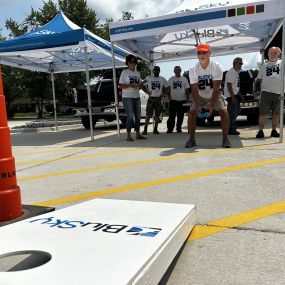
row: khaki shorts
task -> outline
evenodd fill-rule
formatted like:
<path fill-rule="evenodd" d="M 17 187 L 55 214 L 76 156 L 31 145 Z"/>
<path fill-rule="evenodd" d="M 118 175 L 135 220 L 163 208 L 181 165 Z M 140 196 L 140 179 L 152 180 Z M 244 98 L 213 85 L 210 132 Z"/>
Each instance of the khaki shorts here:
<path fill-rule="evenodd" d="M 218 111 L 226 107 L 227 105 L 226 100 L 225 100 L 221 97 L 219 97 L 214 107 L 215 111 Z M 208 109 L 210 101 L 210 99 L 206 99 L 202 97 L 199 96 L 199 107 L 202 108 Z M 190 108 L 190 112 L 191 112 L 196 109 L 196 105 L 193 101 Z"/>
<path fill-rule="evenodd" d="M 280 94 L 273 93 L 264 91 L 261 92 L 259 108 L 260 112 L 261 115 L 265 115 L 269 114 L 270 110 L 272 110 L 272 115 L 279 115 L 280 113 Z"/>
<path fill-rule="evenodd" d="M 149 97 L 147 102 L 146 111 L 146 115 L 150 117 L 154 116 L 153 115 L 154 112 L 155 114 L 155 116 L 159 116 L 162 112 L 163 110 L 163 106 L 161 102 L 161 98 L 159 97 Z"/>

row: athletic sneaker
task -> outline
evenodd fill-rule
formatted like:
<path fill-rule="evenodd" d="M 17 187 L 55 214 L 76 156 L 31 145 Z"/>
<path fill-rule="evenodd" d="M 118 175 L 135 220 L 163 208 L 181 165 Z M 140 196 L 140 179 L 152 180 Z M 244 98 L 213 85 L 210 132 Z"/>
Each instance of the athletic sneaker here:
<path fill-rule="evenodd" d="M 223 138 L 223 143 L 222 144 L 224 148 L 231 148 L 231 144 L 228 138 Z"/>
<path fill-rule="evenodd" d="M 240 135 L 240 132 L 236 130 L 229 130 L 228 133 L 228 135 Z"/>
<path fill-rule="evenodd" d="M 256 136 L 256 138 L 264 138 L 264 134 L 263 130 L 259 130 Z M 276 131 L 276 130 L 275 129 L 275 131 Z"/>
<path fill-rule="evenodd" d="M 142 134 L 137 134 L 136 137 L 137 141 L 138 140 L 146 139 L 147 138 L 141 135 Z"/>
<path fill-rule="evenodd" d="M 147 135 L 147 130 L 145 128 L 144 131 L 143 130 L 142 135 Z"/>
<path fill-rule="evenodd" d="M 153 132 L 153 134 L 159 134 L 159 132 L 156 128 Z"/>
<path fill-rule="evenodd" d="M 186 142 L 185 147 L 186 148 L 191 148 L 196 146 L 196 142 L 195 138 L 191 138 Z"/>
<path fill-rule="evenodd" d="M 280 137 L 280 135 L 274 128 L 271 132 L 271 137 Z"/>

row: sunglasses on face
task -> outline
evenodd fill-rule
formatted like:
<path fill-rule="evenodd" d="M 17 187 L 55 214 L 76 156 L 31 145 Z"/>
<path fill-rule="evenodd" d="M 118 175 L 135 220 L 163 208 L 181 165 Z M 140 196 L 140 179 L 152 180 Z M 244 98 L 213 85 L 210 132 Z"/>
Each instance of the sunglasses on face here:
<path fill-rule="evenodd" d="M 238 62 L 235 64 L 242 65 L 244 64 L 242 62 Z"/>
<path fill-rule="evenodd" d="M 198 51 L 197 54 L 199 55 L 203 55 L 209 53 L 206 51 Z"/>

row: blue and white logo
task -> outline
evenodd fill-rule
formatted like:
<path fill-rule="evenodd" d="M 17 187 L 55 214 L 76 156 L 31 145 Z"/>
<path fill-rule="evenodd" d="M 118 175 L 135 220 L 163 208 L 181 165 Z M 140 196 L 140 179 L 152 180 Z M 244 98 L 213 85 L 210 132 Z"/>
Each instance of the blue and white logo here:
<path fill-rule="evenodd" d="M 112 224 L 100 222 L 87 222 L 79 220 L 73 220 L 61 219 L 54 217 L 47 217 L 45 218 L 40 218 L 28 221 L 28 223 L 39 223 L 47 226 L 51 228 L 63 230 L 80 229 L 84 228 L 92 230 L 94 232 L 98 232 L 118 234 L 118 233 L 122 234 L 123 233 L 128 235 L 139 236 L 150 237 L 154 237 L 163 229 L 152 227 L 137 226 L 133 226 L 118 224 Z"/>
<path fill-rule="evenodd" d="M 135 227 L 135 226 L 126 231 L 128 234 L 133 235 L 143 236 L 152 237 L 156 236 L 161 230 L 160 228 L 142 227 Z"/>

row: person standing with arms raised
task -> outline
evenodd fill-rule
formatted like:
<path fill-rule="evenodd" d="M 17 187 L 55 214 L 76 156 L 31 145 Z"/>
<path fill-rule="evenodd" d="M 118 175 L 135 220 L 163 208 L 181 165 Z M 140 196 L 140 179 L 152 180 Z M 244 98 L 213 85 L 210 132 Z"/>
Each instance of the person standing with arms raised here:
<path fill-rule="evenodd" d="M 221 124 L 223 136 L 222 141 L 222 146 L 226 148 L 230 148 L 231 144 L 228 138 L 229 123 L 229 119 L 225 101 L 222 98 L 220 92 L 220 87 L 223 74 L 222 66 L 217 62 L 213 60 L 210 60 L 211 50 L 209 44 L 199 44 L 196 48 L 197 55 L 199 62 L 189 70 L 189 76 L 191 87 L 191 92 L 193 100 L 188 117 L 188 130 L 190 137 L 184 146 L 187 148 L 191 148 L 196 146 L 195 131 L 196 133 L 196 119 L 198 112 L 200 112 L 202 108 L 207 108 L 210 116 L 214 110 L 218 111 L 221 118 Z"/>
<path fill-rule="evenodd" d="M 126 122 L 127 136 L 127 141 L 134 141 L 131 135 L 131 131 L 133 123 L 133 117 L 135 118 L 135 122 L 134 126 L 136 134 L 136 139 L 147 139 L 140 134 L 141 107 L 141 104 L 139 91 L 142 87 L 142 82 L 140 73 L 136 69 L 137 59 L 134 55 L 130 54 L 126 56 L 126 64 L 129 68 L 122 71 L 119 81 L 119 88 L 122 89 L 122 99 L 124 107 L 126 112 L 127 118 Z"/>

